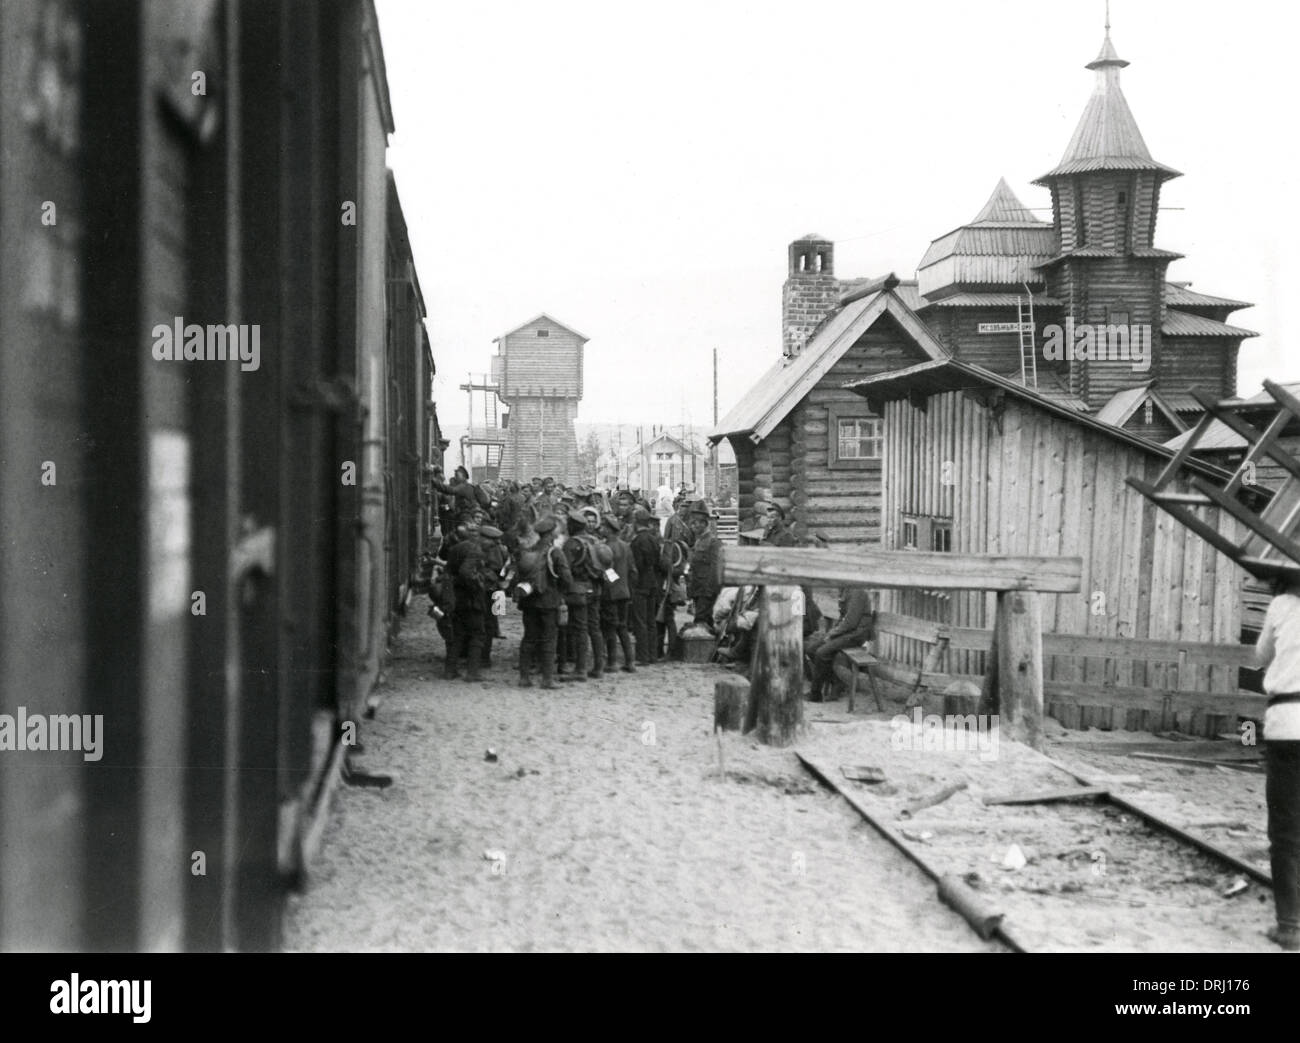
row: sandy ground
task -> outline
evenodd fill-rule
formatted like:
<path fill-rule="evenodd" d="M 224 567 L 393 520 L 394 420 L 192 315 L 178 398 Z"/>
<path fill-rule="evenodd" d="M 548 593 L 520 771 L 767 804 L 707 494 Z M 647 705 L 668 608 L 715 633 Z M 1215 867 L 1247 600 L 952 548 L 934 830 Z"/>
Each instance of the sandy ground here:
<path fill-rule="evenodd" d="M 934 883 L 862 821 L 843 798 L 813 780 L 792 752 L 712 731 L 712 691 L 721 668 L 670 663 L 550 692 L 514 687 L 519 621 L 512 608 L 493 668 L 480 683 L 440 680 L 442 643 L 417 600 L 389 664 L 377 718 L 367 723 L 355 767 L 396 778 L 386 790 L 339 787 L 321 853 L 305 893 L 290 898 L 284 945 L 290 951 L 623 950 L 999 951 L 938 900 Z M 805 704 L 810 721 L 796 748 L 825 767 L 872 765 L 885 773 L 884 784 L 839 781 L 907 838 L 938 871 L 955 873 L 999 911 L 1022 945 L 1044 951 L 1271 951 L 1260 933 L 1272 923 L 1271 895 L 1256 882 L 1226 898 L 1239 874 L 1102 802 L 990 807 L 982 798 L 1070 787 L 1074 780 L 1034 751 L 1003 739 L 995 749 L 936 750 L 890 722 L 899 705 L 880 713 L 861 697 L 851 718 L 840 703 Z M 1140 776 L 1117 790 L 1267 868 L 1262 775 L 1136 760 L 1113 748 L 1153 736 L 1054 729 L 1048 753 L 1089 771 Z M 966 787 L 935 806 L 900 819 L 906 803 L 956 782 Z M 1013 843 L 1027 861 L 1019 869 L 1003 866 Z"/>
<path fill-rule="evenodd" d="M 317 865 L 304 895 L 292 897 L 286 921 L 286 949 L 322 951 L 496 950 L 835 950 L 948 951 L 1001 949 L 997 942 L 982 942 L 957 914 L 937 903 L 934 885 L 894 849 L 877 838 L 838 796 L 813 782 L 790 751 L 766 748 L 731 733 L 722 740 L 723 776 L 712 726 L 712 690 L 718 667 L 663 665 L 549 692 L 514 687 L 519 617 L 511 611 L 489 680 L 476 684 L 440 680 L 441 641 L 416 602 L 390 665 L 379 712 L 361 736 L 366 751 L 353 762 L 366 771 L 392 773 L 397 781 L 385 790 L 340 787 Z M 500 759 L 484 760 L 490 746 Z"/>

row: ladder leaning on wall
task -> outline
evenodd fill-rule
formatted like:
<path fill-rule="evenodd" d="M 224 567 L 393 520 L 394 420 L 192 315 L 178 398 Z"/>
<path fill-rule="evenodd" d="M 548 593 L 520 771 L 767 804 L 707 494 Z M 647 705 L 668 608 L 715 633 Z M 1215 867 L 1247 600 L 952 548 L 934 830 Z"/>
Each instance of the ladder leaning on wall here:
<path fill-rule="evenodd" d="M 1027 283 L 1023 283 L 1027 295 L 1017 298 L 1018 320 L 1018 335 L 1019 339 L 1022 383 L 1025 387 L 1037 388 L 1036 356 L 1035 334 L 1036 330 L 1034 318 L 1032 292 Z"/>

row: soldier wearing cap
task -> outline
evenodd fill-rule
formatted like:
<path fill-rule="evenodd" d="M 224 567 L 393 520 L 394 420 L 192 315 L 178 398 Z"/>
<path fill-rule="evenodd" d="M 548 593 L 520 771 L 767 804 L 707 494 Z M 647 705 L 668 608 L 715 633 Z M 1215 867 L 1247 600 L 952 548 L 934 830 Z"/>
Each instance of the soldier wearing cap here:
<path fill-rule="evenodd" d="M 555 689 L 554 678 L 559 609 L 571 580 L 567 558 L 554 544 L 556 521 L 551 515 L 538 520 L 535 526 L 524 534 L 521 540 L 517 593 L 525 631 L 520 648 L 520 687 L 532 687 L 532 670 L 541 669 L 543 689 Z"/>
<path fill-rule="evenodd" d="M 601 608 L 606 660 L 611 670 L 618 648 L 623 652 L 622 672 L 635 672 L 634 655 L 629 627 L 632 587 L 636 580 L 636 572 L 629 545 L 621 538 L 622 522 L 616 515 L 608 514 L 601 521 L 601 533 L 604 538 L 608 564 L 603 587 Z"/>
<path fill-rule="evenodd" d="M 774 501 L 769 501 L 767 505 L 767 522 L 762 542 L 769 545 L 784 547 L 795 546 L 798 541 L 793 531 L 786 521 L 784 508 Z"/>
<path fill-rule="evenodd" d="M 694 542 L 694 533 L 690 524 L 688 513 L 689 507 L 688 501 L 683 497 L 679 497 L 675 503 L 675 513 L 666 521 L 664 529 L 664 541 L 669 543 L 681 541 L 689 547 Z"/>
<path fill-rule="evenodd" d="M 690 509 L 689 516 L 695 539 L 692 546 L 688 582 L 688 596 L 693 601 L 694 622 L 711 625 L 713 604 L 722 588 L 722 544 L 711 530 L 711 517 L 708 508 L 701 502 L 696 502 Z"/>
<path fill-rule="evenodd" d="M 631 623 L 636 643 L 636 660 L 638 665 L 649 665 L 661 658 L 657 653 L 656 619 L 666 577 L 661 564 L 662 544 L 656 519 L 644 508 L 638 508 L 633 515 L 635 534 L 630 546 L 635 573 L 632 585 Z"/>
<path fill-rule="evenodd" d="M 583 682 L 587 679 L 587 646 L 592 645 L 592 659 L 598 662 L 603 659 L 603 650 L 598 633 L 593 643 L 588 609 L 592 599 L 592 585 L 591 570 L 586 560 L 587 544 L 583 539 L 587 532 L 587 518 L 575 509 L 567 514 L 568 537 L 562 547 L 571 575 L 571 581 L 565 595 L 568 621 L 562 626 L 557 654 L 557 671 L 561 679 Z M 572 673 L 566 668 L 569 663 L 573 664 Z"/>

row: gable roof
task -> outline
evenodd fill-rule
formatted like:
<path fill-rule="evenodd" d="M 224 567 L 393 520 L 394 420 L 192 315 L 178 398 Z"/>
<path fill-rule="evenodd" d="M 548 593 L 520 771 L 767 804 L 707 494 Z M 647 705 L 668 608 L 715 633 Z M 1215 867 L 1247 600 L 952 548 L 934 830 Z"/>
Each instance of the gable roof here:
<path fill-rule="evenodd" d="M 498 342 L 511 335 L 540 320 L 545 320 L 573 334 L 585 343 L 591 339 L 576 330 L 545 313 L 539 313 L 538 315 L 498 336 L 493 342 Z"/>
<path fill-rule="evenodd" d="M 899 281 L 892 274 L 861 288 L 861 295 L 844 304 L 816 331 L 798 355 L 779 359 L 752 387 L 706 437 L 711 444 L 729 436 L 746 435 L 755 443 L 768 436 L 880 317 L 888 313 L 930 359 L 948 359 L 948 353 L 924 324 L 894 291 Z"/>
<path fill-rule="evenodd" d="M 888 401 L 905 398 L 914 393 L 928 396 L 955 390 L 985 389 L 1002 392 L 1057 417 L 1167 461 L 1175 455 L 1175 450 L 1049 399 L 1036 391 L 979 366 L 952 358 L 925 362 L 903 369 L 846 383 L 844 387 L 867 398 Z M 1186 463 L 1186 468 L 1220 481 L 1227 480 L 1228 472 L 1193 458 Z"/>
<path fill-rule="evenodd" d="M 1155 381 L 1148 381 L 1142 384 L 1116 392 L 1096 413 L 1096 419 L 1120 427 L 1124 426 L 1149 398 L 1153 403 L 1178 431 L 1186 430 L 1187 425 L 1177 414 L 1177 410 L 1162 397 L 1152 386 Z"/>

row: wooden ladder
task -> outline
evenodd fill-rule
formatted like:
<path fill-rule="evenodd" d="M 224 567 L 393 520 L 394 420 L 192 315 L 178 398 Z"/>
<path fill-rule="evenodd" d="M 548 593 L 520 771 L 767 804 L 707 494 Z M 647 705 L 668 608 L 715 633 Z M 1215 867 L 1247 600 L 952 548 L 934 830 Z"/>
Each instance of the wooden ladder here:
<path fill-rule="evenodd" d="M 1252 575 L 1265 580 L 1282 576 L 1300 580 L 1300 544 L 1294 540 L 1300 523 L 1300 462 L 1276 442 L 1291 423 L 1300 423 L 1300 400 L 1273 381 L 1265 380 L 1263 385 L 1278 407 L 1278 412 L 1261 432 L 1234 412 L 1241 405 L 1218 402 L 1199 391 L 1192 392 L 1205 411 L 1179 450 L 1152 485 L 1129 476 L 1127 483 Z M 1216 420 L 1246 440 L 1249 449 L 1222 489 L 1199 475 L 1189 478 L 1194 492 L 1175 492 L 1168 489 L 1212 423 Z M 1256 467 L 1267 457 L 1288 472 L 1285 480 L 1261 513 L 1256 513 L 1242 503 L 1238 495 L 1253 486 L 1251 477 Z M 1193 512 L 1196 507 L 1218 507 L 1245 526 L 1249 533 L 1243 543 L 1235 543 Z"/>
<path fill-rule="evenodd" d="M 1017 297 L 1018 332 L 1021 358 L 1022 384 L 1026 387 L 1037 388 L 1035 331 L 1032 293 L 1025 283 L 1027 297 Z"/>

